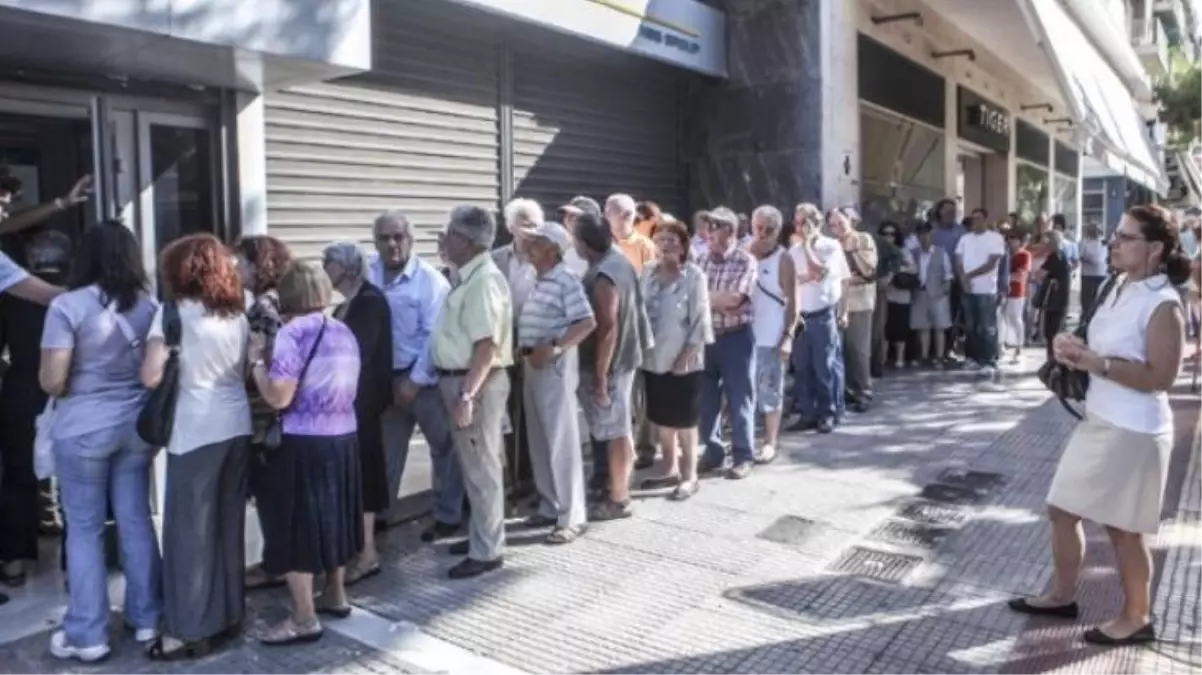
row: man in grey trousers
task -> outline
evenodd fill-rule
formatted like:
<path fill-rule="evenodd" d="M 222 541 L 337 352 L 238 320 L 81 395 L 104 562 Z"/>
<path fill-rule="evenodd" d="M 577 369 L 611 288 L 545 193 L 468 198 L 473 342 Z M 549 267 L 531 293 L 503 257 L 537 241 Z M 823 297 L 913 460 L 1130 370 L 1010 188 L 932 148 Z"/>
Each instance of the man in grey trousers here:
<path fill-rule="evenodd" d="M 844 358 L 846 369 L 846 391 L 847 403 L 854 412 L 866 412 L 873 397 L 871 370 L 873 321 L 877 292 L 876 273 L 878 254 L 875 240 L 871 234 L 857 230 L 859 216 L 854 209 L 845 207 L 832 210 L 828 215 L 828 225 L 832 234 L 839 242 L 851 273 L 847 287 L 847 324 L 843 329 Z"/>
<path fill-rule="evenodd" d="M 509 284 L 505 274 L 498 269 L 489 252 L 497 230 L 491 213 L 475 206 L 458 206 L 451 212 L 444 239 L 447 260 L 459 270 L 459 283 L 448 295 L 431 339 L 430 354 L 439 379 L 439 389 L 453 426 L 452 436 L 471 510 L 468 541 L 450 546 L 451 554 L 468 556 L 448 572 L 452 579 L 468 579 L 500 568 L 503 564 L 504 530 L 503 421 L 511 383 L 505 369 L 513 364 L 513 313 Z"/>

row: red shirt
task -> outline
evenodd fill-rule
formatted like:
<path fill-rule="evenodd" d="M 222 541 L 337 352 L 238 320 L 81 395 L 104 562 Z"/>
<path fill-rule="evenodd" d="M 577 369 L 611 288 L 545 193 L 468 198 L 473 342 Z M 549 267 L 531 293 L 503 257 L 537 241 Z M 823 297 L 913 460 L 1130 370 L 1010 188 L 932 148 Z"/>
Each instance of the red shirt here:
<path fill-rule="evenodd" d="M 1032 266 L 1032 257 L 1030 252 L 1025 249 L 1021 249 L 1011 256 L 1010 273 L 1010 280 L 1008 298 L 1025 298 L 1027 291 L 1027 282 Z"/>

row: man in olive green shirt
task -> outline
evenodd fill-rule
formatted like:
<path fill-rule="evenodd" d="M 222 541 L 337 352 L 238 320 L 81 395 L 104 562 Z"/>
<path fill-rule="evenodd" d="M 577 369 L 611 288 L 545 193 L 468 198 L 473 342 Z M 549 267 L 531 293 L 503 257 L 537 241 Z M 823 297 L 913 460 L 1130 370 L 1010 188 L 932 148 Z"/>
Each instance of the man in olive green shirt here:
<path fill-rule="evenodd" d="M 510 384 L 505 368 L 513 364 L 513 312 L 509 285 L 505 274 L 496 267 L 490 252 L 497 228 L 491 213 L 474 206 L 459 206 L 452 211 L 444 238 L 447 259 L 458 269 L 459 282 L 448 295 L 431 338 L 431 358 L 439 378 L 438 386 L 451 417 L 453 439 L 459 459 L 471 512 L 468 541 L 451 546 L 451 553 L 468 557 L 449 571 L 452 579 L 470 578 L 499 568 L 503 565 L 504 529 L 503 425 Z"/>

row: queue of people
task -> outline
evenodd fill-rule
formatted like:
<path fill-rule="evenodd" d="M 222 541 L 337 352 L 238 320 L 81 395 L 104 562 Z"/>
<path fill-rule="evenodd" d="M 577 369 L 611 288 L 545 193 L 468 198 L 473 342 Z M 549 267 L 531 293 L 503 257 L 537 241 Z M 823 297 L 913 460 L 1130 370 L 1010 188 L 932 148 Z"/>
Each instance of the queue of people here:
<path fill-rule="evenodd" d="M 954 306 L 965 321 L 966 354 L 983 370 L 994 369 L 999 355 L 998 309 L 1027 279 L 1020 235 L 991 230 L 982 211 L 964 231 L 943 204 L 908 237 L 895 222 L 882 225 L 879 238 L 862 231 L 856 211 L 797 204 L 790 219 L 768 204 L 745 219 L 724 206 L 694 214 L 692 229 L 658 208 L 618 193 L 601 204 L 587 197 L 573 198 L 552 222 L 535 201 L 515 200 L 504 209 L 512 244 L 497 249 L 494 215 L 474 205 L 452 209 L 439 241 L 441 261 L 424 261 L 414 251 L 415 229 L 403 212 L 387 211 L 371 223 L 374 258 L 351 242 L 331 243 L 318 263 L 293 259 L 285 244 L 267 236 L 246 237 L 230 248 L 207 233 L 182 237 L 163 250 L 159 265 L 163 303 L 153 297 L 135 237 L 120 222 L 88 227 L 85 255 L 50 302 L 40 344 L 39 384 L 56 402 L 47 423 L 67 527 L 68 612 L 50 647 L 55 657 L 94 661 L 109 654 L 103 536 L 111 504 L 128 581 L 125 618 L 152 660 L 202 657 L 242 629 L 245 592 L 262 586 L 287 585 L 293 610 L 256 637 L 267 645 L 319 640 L 323 622 L 351 614 L 346 587 L 381 571 L 374 533 L 394 519 L 412 433 L 420 427 L 433 459 L 433 523 L 421 535 L 427 543 L 455 539 L 447 551 L 463 558 L 448 570 L 452 580 L 476 577 L 504 566 L 506 505 L 523 479 L 531 482 L 535 500 L 524 527 L 544 530 L 547 545 L 567 545 L 586 535 L 588 523 L 629 518 L 634 469 L 657 467 L 638 487 L 683 502 L 699 492 L 701 475 L 718 471 L 738 481 L 776 458 L 784 418 L 797 413 L 790 430 L 830 433 L 848 414 L 869 409 L 880 346 L 904 364 L 912 331 L 924 357 L 940 363 L 954 343 Z M 152 389 L 175 387 L 160 546 L 149 510 L 151 445 L 138 434 L 137 418 Z M 245 516 L 248 502 L 256 507 L 264 543 L 262 564 L 245 570 Z M 1051 298 L 1061 298 L 1060 241 L 1052 234 L 1039 280 Z M 1056 338 L 1052 358 L 1100 368 L 1081 346 Z M 1175 230 L 1134 224 L 1126 238 L 1154 237 L 1169 250 Z M 12 289 L 22 274 L 0 268 L 0 290 Z M 586 483 L 582 440 L 592 442 L 593 472 Z M 1157 478 L 1148 472 L 1140 499 L 1149 500 Z M 786 372 L 793 372 L 792 410 L 786 410 Z"/>

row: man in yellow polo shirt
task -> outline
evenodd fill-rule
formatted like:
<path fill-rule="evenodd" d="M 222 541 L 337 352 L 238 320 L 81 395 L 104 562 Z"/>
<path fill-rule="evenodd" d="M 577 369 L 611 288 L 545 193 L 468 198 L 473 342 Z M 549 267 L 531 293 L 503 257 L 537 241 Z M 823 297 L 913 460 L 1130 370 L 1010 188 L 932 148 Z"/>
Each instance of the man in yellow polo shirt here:
<path fill-rule="evenodd" d="M 448 295 L 431 339 L 431 357 L 439 379 L 439 388 L 452 421 L 452 434 L 471 510 L 468 541 L 450 546 L 451 554 L 468 556 L 448 572 L 452 579 L 467 579 L 499 568 L 503 565 L 504 529 L 503 423 L 510 384 L 505 368 L 513 364 L 513 312 L 509 285 L 505 274 L 495 265 L 490 250 L 497 230 L 492 214 L 476 206 L 459 206 L 451 212 L 444 238 L 447 259 L 458 269 L 459 282 Z"/>

